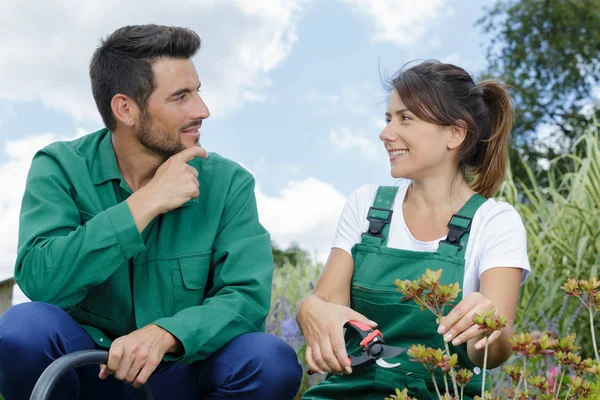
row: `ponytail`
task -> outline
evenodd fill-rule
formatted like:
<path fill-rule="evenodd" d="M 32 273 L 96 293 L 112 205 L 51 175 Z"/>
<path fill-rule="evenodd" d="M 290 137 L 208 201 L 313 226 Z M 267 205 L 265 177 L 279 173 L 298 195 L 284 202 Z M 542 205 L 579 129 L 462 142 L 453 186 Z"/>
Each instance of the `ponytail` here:
<path fill-rule="evenodd" d="M 470 185 L 474 191 L 488 198 L 494 196 L 499 189 L 505 177 L 508 166 L 508 151 L 509 135 L 512 128 L 513 114 L 511 100 L 504 84 L 495 80 L 481 81 L 477 86 L 481 91 L 487 110 L 486 127 L 488 132 L 479 131 L 480 140 L 477 145 L 478 161 L 475 165 L 470 165 L 473 179 Z"/>

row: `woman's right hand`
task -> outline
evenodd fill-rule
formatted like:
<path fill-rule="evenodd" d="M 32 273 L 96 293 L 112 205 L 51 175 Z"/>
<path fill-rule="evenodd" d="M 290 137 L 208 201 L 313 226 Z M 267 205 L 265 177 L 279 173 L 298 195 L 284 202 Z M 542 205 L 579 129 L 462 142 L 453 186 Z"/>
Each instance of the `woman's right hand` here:
<path fill-rule="evenodd" d="M 314 294 L 304 300 L 297 314 L 298 323 L 304 335 L 306 346 L 305 358 L 310 370 L 324 374 L 328 372 L 339 374 L 352 372 L 351 364 L 346 351 L 343 333 L 344 324 L 350 320 L 356 320 L 374 328 L 378 325 L 364 316 L 348 307 L 328 302 Z"/>

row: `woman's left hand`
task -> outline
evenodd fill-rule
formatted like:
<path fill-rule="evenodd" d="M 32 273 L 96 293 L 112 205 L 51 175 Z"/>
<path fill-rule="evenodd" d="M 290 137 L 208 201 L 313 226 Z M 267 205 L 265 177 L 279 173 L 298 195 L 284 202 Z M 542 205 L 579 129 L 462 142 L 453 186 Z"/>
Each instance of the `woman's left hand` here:
<path fill-rule="evenodd" d="M 479 292 L 472 292 L 463 298 L 452 310 L 452 311 L 442 318 L 438 329 L 438 333 L 442 334 L 446 342 L 452 342 L 453 345 L 457 346 L 481 335 L 482 333 L 478 325 L 475 325 L 473 319 L 476 314 L 480 315 L 493 309 L 496 313 L 496 308 L 492 301 Z M 499 330 L 492 333 L 489 337 L 489 344 L 493 343 L 500 335 L 501 331 Z M 484 348 L 485 344 L 485 338 L 481 338 L 474 346 L 477 350 Z"/>

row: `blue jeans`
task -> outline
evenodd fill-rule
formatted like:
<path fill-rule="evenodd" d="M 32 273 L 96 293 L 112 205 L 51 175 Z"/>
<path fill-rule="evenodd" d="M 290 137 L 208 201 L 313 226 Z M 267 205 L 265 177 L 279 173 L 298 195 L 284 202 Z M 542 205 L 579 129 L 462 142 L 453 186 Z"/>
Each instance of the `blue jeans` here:
<path fill-rule="evenodd" d="M 279 399 L 284 400 L 293 398 L 299 388 L 302 372 L 294 350 L 287 344 L 276 336 L 264 333 L 250 333 L 237 337 L 208 359 L 187 365 L 176 365 L 163 361 L 149 380 L 155 399 Z M 57 358 L 72 352 L 98 348 L 87 333 L 62 309 L 45 303 L 34 302 L 21 304 L 8 309 L 0 319 L 0 393 L 7 400 L 28 400 L 38 378 L 46 367 Z M 99 365 L 90 365 L 72 371 L 60 381 L 53 392 L 52 400 L 88 399 L 92 400 L 123 399 L 137 399 L 136 391 L 132 386 L 116 380 L 111 376 L 105 380 L 98 379 Z"/>

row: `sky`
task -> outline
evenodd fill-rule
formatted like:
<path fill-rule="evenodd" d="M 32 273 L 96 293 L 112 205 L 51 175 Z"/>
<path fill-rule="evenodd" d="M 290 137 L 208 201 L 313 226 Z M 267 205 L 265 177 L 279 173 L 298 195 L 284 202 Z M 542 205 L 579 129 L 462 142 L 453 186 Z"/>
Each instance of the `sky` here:
<path fill-rule="evenodd" d="M 201 94 L 212 114 L 203 124 L 201 144 L 206 149 L 238 162 L 254 174 L 260 220 L 279 247 L 286 248 L 294 241 L 321 262 L 326 260 L 345 198 L 365 183 L 395 184 L 389 173 L 389 159 L 378 136 L 383 127 L 387 95 L 382 80 L 410 61 L 434 59 L 459 65 L 475 76 L 485 70 L 486 35 L 475 23 L 495 3 L 490 0 L 171 0 L 168 4 L 160 0 L 131 1 L 109 0 L 1 0 L 0 5 L 0 55 L 0 222 L 0 281 L 12 276 L 16 255 L 19 211 L 29 165 L 35 152 L 55 140 L 71 140 L 103 127 L 91 94 L 88 70 L 89 60 L 100 39 L 123 25 L 152 23 L 189 27 L 201 35 L 202 47 L 193 60 L 202 83 Z M 27 300 L 15 287 L 14 302 Z"/>

